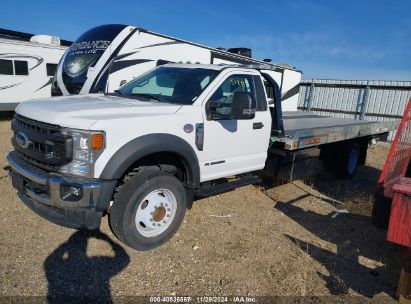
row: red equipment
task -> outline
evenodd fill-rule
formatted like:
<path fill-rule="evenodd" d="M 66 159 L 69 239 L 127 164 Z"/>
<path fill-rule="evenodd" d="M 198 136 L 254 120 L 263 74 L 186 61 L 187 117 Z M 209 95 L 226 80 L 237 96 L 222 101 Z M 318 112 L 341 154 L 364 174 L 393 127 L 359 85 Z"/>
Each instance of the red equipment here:
<path fill-rule="evenodd" d="M 379 187 L 383 187 L 385 196 L 388 197 L 392 197 L 392 188 L 399 178 L 406 176 L 411 157 L 411 98 L 410 98 L 402 119 L 391 147 L 386 161 L 378 182 Z"/>
<path fill-rule="evenodd" d="M 411 247 L 411 178 L 410 174 L 411 146 L 411 97 L 402 119 L 393 142 L 379 180 L 373 214 L 374 222 L 379 227 L 387 226 L 381 222 L 388 223 L 388 240 L 406 246 Z"/>
<path fill-rule="evenodd" d="M 411 303 L 411 167 L 410 163 L 411 155 L 411 98 L 410 98 L 394 140 L 391 147 L 381 175 L 378 182 L 376 197 L 374 204 L 373 217 L 374 224 L 382 228 L 388 223 L 388 227 L 387 240 L 391 242 L 405 246 L 403 251 L 402 266 L 397 294 L 399 299 L 399 303 Z"/>
<path fill-rule="evenodd" d="M 394 184 L 393 189 L 393 195 L 390 218 L 389 223 L 387 236 L 387 240 L 394 243 L 400 244 L 404 246 L 411 247 L 411 178 L 400 178 L 398 183 Z"/>

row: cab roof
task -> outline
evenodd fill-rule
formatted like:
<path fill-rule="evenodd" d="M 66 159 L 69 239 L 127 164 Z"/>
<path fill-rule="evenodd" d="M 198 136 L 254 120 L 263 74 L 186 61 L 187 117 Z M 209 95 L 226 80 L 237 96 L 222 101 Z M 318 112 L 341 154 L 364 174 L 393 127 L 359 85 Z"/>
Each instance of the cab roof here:
<path fill-rule="evenodd" d="M 254 65 L 232 64 L 209 64 L 189 63 L 168 63 L 164 65 L 162 65 L 167 67 L 186 68 L 193 69 L 198 68 L 215 70 L 220 71 L 224 69 L 232 68 L 241 69 L 254 69 L 252 70 L 269 69 L 265 66 L 261 65 Z"/>
<path fill-rule="evenodd" d="M 208 69 L 215 70 L 221 70 L 228 67 L 226 66 L 228 65 L 212 64 L 206 64 L 188 63 L 169 63 L 162 66 L 170 67 L 187 68 L 193 69 L 196 68 Z"/>

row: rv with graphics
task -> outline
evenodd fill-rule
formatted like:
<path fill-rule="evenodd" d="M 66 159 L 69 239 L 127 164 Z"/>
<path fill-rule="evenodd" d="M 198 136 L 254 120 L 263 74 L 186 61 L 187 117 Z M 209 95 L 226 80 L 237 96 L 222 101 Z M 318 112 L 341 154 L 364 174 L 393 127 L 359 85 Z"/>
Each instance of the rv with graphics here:
<path fill-rule="evenodd" d="M 18 104 L 23 101 L 34 98 L 42 98 L 51 96 L 51 86 L 53 78 L 58 63 L 68 46 L 72 43 L 69 41 L 61 40 L 57 37 L 44 35 L 35 35 L 3 29 L 0 29 L 0 111 L 13 111 Z"/>
<path fill-rule="evenodd" d="M 129 25 L 103 25 L 91 29 L 80 36 L 72 45 L 60 61 L 52 90 L 52 96 L 113 92 L 129 81 L 155 67 L 167 63 L 228 64 L 262 64 L 267 67 L 267 72 L 280 86 L 283 102 L 283 109 L 290 111 L 297 109 L 298 96 L 301 77 L 301 72 L 287 65 L 271 64 L 268 60 L 262 61 L 251 58 L 251 50 L 246 48 L 216 49 L 149 31 Z"/>

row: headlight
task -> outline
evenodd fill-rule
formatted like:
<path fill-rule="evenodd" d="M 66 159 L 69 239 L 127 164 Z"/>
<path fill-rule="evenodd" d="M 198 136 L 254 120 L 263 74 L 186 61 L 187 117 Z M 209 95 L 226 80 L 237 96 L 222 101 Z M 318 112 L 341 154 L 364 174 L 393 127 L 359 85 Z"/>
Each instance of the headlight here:
<path fill-rule="evenodd" d="M 66 165 L 62 166 L 58 172 L 74 175 L 87 177 L 92 178 L 94 174 L 94 163 L 104 150 L 105 146 L 105 136 L 104 132 L 78 130 L 68 129 L 66 133 L 73 138 L 73 152 L 72 161 Z"/>

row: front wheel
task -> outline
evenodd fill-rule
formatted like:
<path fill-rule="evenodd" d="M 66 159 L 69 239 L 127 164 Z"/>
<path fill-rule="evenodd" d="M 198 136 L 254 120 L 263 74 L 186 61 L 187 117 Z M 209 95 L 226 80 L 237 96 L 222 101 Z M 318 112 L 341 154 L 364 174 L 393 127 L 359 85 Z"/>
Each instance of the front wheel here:
<path fill-rule="evenodd" d="M 175 233 L 183 220 L 187 204 L 186 192 L 181 182 L 172 175 L 161 171 L 145 171 L 143 170 L 127 180 L 120 188 L 114 200 L 109 217 L 110 225 L 113 232 L 120 241 L 138 250 L 149 250 L 159 246 L 171 238 Z"/>

